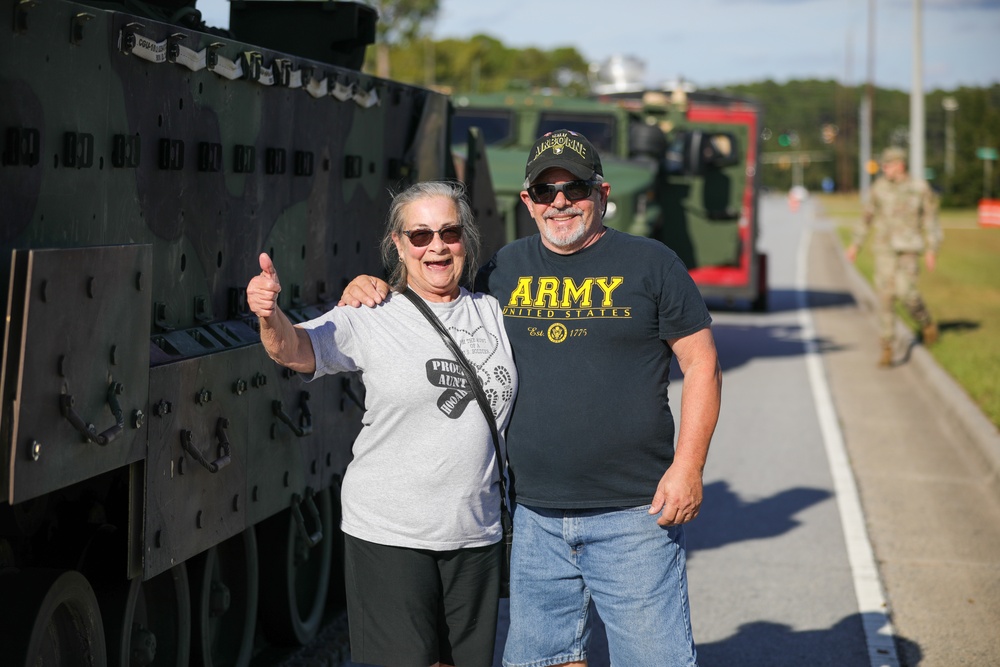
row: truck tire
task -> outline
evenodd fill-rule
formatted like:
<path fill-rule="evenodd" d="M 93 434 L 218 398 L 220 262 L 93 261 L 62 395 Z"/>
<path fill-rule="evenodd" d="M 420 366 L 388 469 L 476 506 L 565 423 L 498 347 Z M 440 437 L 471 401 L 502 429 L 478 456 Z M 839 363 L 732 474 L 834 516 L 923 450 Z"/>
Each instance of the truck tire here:
<path fill-rule="evenodd" d="M 755 312 L 766 312 L 769 306 L 768 301 L 767 257 L 764 253 L 759 254 L 757 281 L 757 293 L 751 304 L 751 309 Z"/>

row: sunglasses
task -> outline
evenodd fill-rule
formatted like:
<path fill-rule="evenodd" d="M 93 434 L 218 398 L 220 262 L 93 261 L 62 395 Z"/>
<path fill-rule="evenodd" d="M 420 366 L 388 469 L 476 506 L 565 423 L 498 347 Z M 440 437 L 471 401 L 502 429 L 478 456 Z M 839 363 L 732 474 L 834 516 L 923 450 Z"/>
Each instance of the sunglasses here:
<path fill-rule="evenodd" d="M 555 199 L 558 192 L 562 192 L 567 200 L 578 200 L 588 198 L 591 194 L 594 186 L 598 185 L 598 181 L 575 180 L 559 184 L 540 183 L 526 188 L 529 196 L 533 202 L 541 204 L 551 204 Z"/>
<path fill-rule="evenodd" d="M 445 226 L 439 230 L 422 229 L 406 231 L 401 231 L 409 240 L 412 245 L 416 247 L 425 247 L 431 243 L 435 234 L 439 235 L 442 241 L 447 244 L 452 244 L 457 243 L 462 240 L 463 229 L 462 225 Z"/>

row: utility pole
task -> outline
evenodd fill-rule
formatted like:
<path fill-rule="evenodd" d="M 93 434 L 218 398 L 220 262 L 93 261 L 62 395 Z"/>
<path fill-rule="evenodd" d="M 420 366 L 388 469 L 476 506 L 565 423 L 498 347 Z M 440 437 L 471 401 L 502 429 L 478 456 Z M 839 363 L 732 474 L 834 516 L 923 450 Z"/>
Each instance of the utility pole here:
<path fill-rule="evenodd" d="M 913 0 L 914 21 L 913 26 L 913 48 L 912 81 L 910 100 L 910 143 L 909 170 L 912 178 L 921 181 L 925 179 L 925 116 L 922 74 L 922 0 Z"/>
<path fill-rule="evenodd" d="M 946 113 L 945 138 L 945 191 L 950 194 L 952 192 L 955 164 L 955 145 L 954 122 L 954 112 L 958 110 L 959 106 L 958 101 L 953 97 L 949 96 L 942 99 L 942 106 Z"/>
<path fill-rule="evenodd" d="M 859 181 L 859 190 L 862 203 L 868 203 L 871 180 L 868 167 L 872 157 L 873 84 L 874 76 L 875 22 L 875 0 L 869 0 L 868 25 L 867 70 L 867 80 L 865 94 L 860 107 L 860 120 Z"/>
<path fill-rule="evenodd" d="M 836 190 L 842 192 L 850 190 L 850 171 L 848 153 L 848 145 L 852 140 L 851 128 L 853 124 L 849 118 L 849 109 L 853 108 L 853 92 L 848 91 L 852 81 L 853 34 L 849 29 L 847 37 L 845 73 L 843 82 L 837 86 L 836 103 L 836 114 L 837 122 L 840 126 L 839 131 L 834 140 L 836 151 Z"/>

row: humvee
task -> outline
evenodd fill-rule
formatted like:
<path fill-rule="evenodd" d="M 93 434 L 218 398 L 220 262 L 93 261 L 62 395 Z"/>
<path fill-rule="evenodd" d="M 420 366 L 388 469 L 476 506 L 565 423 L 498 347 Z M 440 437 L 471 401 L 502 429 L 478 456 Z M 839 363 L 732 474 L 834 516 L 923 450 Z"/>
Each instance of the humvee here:
<path fill-rule="evenodd" d="M 552 94 L 503 93 L 454 96 L 453 144 L 465 143 L 469 128 L 478 128 L 486 145 L 487 158 L 507 241 L 537 231 L 520 199 L 526 156 L 536 138 L 547 132 L 564 128 L 583 133 L 599 151 L 612 192 L 604 224 L 619 230 L 658 239 L 676 251 L 705 296 L 747 301 L 755 311 L 767 309 L 766 256 L 758 250 L 757 181 L 758 145 L 761 111 L 754 102 L 715 94 L 677 91 L 670 95 L 656 91 L 602 95 L 598 98 L 577 98 Z"/>

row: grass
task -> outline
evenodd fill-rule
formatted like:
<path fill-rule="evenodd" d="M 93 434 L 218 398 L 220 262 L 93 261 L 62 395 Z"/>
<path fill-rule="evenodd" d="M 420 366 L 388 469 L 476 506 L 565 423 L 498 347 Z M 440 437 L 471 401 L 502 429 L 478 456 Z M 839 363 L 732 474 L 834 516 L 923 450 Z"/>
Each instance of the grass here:
<path fill-rule="evenodd" d="M 919 282 L 921 292 L 941 331 L 940 341 L 929 349 L 936 360 L 967 392 L 992 422 L 1000 429 L 1000 228 L 985 228 L 978 226 L 976 209 L 942 210 L 939 216 L 945 235 L 934 273 L 922 270 Z M 819 196 L 823 210 L 836 224 L 841 242 L 846 246 L 861 209 L 857 195 Z M 874 262 L 868 245 L 858 257 L 857 268 L 871 284 Z M 900 310 L 901 317 L 915 330 L 915 324 Z"/>

